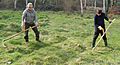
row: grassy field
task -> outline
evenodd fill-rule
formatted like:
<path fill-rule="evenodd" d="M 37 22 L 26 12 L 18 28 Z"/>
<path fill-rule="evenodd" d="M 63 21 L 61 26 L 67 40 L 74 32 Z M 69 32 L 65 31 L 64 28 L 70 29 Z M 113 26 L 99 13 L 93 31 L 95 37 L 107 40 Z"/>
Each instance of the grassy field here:
<path fill-rule="evenodd" d="M 0 49 L 0 65 L 120 65 L 120 32 L 119 28 L 120 24 L 120 19 L 119 15 L 113 17 L 117 18 L 110 28 L 107 34 L 108 42 L 110 48 L 108 48 L 104 47 L 103 39 L 98 45 L 97 47 L 93 52 L 90 47 L 91 46 L 94 30 L 94 25 L 93 20 L 94 14 L 91 14 L 87 13 L 82 17 L 81 18 L 79 14 L 72 14 L 68 15 L 63 12 L 53 12 L 49 11 L 45 12 L 37 12 L 38 17 L 40 25 L 40 27 L 38 28 L 41 33 L 41 43 L 35 41 L 35 37 L 33 32 L 30 28 L 29 36 L 30 40 L 28 47 L 24 44 L 25 42 L 23 38 L 24 37 L 24 33 L 21 34 L 5 42 L 4 42 L 7 47 L 5 48 L 1 45 L 3 44 L 2 40 L 6 39 L 8 37 L 21 31 L 21 19 L 22 11 L 12 11 L 4 10 L 0 11 L 0 42 L 1 40 Z M 110 23 L 106 22 L 106 28 L 109 24 Z"/>

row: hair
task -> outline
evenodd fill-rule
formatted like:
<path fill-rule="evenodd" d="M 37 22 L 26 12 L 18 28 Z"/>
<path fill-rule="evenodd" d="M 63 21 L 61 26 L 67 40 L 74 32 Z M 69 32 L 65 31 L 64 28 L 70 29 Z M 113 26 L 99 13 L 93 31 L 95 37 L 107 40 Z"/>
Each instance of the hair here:
<path fill-rule="evenodd" d="M 102 13 L 102 9 L 100 7 L 98 10 L 97 8 L 97 13 L 100 14 Z"/>
<path fill-rule="evenodd" d="M 31 7 L 29 6 L 33 7 L 33 4 L 32 3 L 28 3 L 26 7 Z"/>

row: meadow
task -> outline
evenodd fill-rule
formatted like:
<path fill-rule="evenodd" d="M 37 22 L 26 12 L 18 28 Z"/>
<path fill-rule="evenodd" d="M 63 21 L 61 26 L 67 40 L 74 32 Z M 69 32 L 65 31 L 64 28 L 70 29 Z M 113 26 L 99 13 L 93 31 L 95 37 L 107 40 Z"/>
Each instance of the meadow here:
<path fill-rule="evenodd" d="M 4 44 L 8 47 L 3 47 L 3 43 L 2 41 L 10 36 L 15 34 L 21 31 L 21 19 L 22 11 L 2 10 L 0 10 L 0 55 L 0 65 L 120 65 L 120 32 L 119 28 L 120 24 L 120 16 L 118 15 L 114 15 L 114 18 L 116 18 L 112 25 L 109 29 L 107 33 L 108 42 L 109 48 L 105 47 L 104 48 L 104 43 L 102 39 L 94 51 L 92 51 L 91 46 L 92 41 L 94 32 L 94 14 L 90 13 L 85 13 L 83 17 L 81 17 L 79 13 L 73 13 L 69 15 L 61 11 L 60 12 L 46 11 L 45 12 L 37 11 L 38 20 L 40 25 L 38 28 L 41 33 L 41 38 L 40 38 L 42 42 L 36 42 L 35 39 L 34 33 L 30 28 L 29 33 L 29 39 L 30 41 L 28 47 L 26 47 L 24 39 L 24 33 L 21 34 L 11 39 L 4 42 Z M 109 24 L 106 20 L 106 28 Z M 96 40 L 98 41 L 100 37 L 99 35 L 99 38 Z"/>

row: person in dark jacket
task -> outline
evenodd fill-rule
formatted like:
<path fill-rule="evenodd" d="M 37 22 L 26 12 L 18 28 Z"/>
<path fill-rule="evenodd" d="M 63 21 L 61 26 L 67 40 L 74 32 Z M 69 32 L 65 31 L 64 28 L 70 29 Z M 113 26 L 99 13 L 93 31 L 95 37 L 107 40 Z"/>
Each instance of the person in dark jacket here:
<path fill-rule="evenodd" d="M 23 29 L 22 30 L 25 31 L 25 36 L 24 37 L 24 38 L 27 44 L 29 41 L 28 33 L 29 29 L 28 31 L 27 29 L 30 27 L 34 27 L 32 29 L 34 32 L 36 36 L 36 41 L 41 42 L 39 39 L 39 32 L 37 28 L 38 24 L 36 13 L 33 7 L 32 3 L 28 3 L 27 8 L 23 11 L 22 20 L 22 24 L 21 25 Z M 25 30 L 27 30 L 26 32 Z"/>
<path fill-rule="evenodd" d="M 94 18 L 94 24 L 95 30 L 92 44 L 92 48 L 95 47 L 95 43 L 97 38 L 98 38 L 100 32 L 101 35 L 101 37 L 106 30 L 105 28 L 105 24 L 104 19 L 108 21 L 109 21 L 108 17 L 105 15 L 106 14 L 102 12 L 102 9 L 98 9 L 96 14 Z M 103 37 L 104 42 L 105 46 L 108 46 L 107 42 L 106 33 Z M 109 23 L 111 23 L 110 21 Z"/>

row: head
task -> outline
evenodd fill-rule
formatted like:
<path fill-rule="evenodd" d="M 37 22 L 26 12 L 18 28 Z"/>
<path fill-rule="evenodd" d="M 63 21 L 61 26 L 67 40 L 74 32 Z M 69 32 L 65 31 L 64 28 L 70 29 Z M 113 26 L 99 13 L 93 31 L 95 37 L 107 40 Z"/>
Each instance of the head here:
<path fill-rule="evenodd" d="M 32 3 L 28 3 L 27 6 L 26 6 L 29 11 L 33 10 L 33 4 Z"/>
<path fill-rule="evenodd" d="M 97 9 L 97 14 L 99 17 L 102 13 L 102 9 L 98 8 L 100 9 Z"/>

